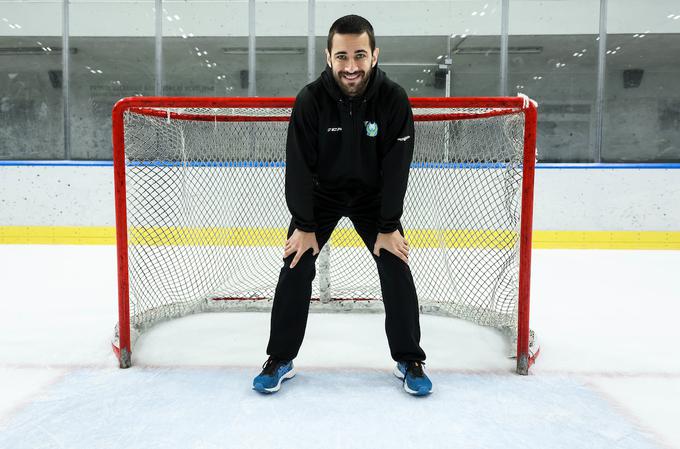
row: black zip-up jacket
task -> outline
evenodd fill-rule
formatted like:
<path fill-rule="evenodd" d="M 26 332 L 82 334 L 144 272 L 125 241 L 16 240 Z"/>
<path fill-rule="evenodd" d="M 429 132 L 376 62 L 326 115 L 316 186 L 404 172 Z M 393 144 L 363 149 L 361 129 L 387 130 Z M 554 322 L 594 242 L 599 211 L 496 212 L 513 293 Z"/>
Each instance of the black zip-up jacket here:
<path fill-rule="evenodd" d="M 286 146 L 285 194 L 288 207 L 293 217 L 295 228 L 309 232 L 317 230 L 313 210 L 314 198 L 331 199 L 349 207 L 363 201 L 379 198 L 380 206 L 378 229 L 383 234 L 397 230 L 402 211 L 414 145 L 414 123 L 408 96 L 402 87 L 389 79 L 376 65 L 363 95 L 355 97 L 345 96 L 337 84 L 328 65 L 318 79 L 304 87 L 297 96 L 289 124 Z"/>

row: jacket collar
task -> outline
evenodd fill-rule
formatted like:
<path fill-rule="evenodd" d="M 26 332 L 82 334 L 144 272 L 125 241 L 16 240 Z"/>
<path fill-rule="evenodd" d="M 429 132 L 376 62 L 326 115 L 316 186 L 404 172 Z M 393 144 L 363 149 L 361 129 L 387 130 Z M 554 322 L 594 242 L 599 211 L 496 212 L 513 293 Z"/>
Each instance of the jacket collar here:
<path fill-rule="evenodd" d="M 376 65 L 373 69 L 366 89 L 361 96 L 353 97 L 349 97 L 343 93 L 334 78 L 331 67 L 326 64 L 325 70 L 321 75 L 322 82 L 326 90 L 332 98 L 337 101 L 341 100 L 348 101 L 346 100 L 356 101 L 362 99 L 368 100 L 373 96 L 374 96 L 385 77 L 385 73 Z"/>

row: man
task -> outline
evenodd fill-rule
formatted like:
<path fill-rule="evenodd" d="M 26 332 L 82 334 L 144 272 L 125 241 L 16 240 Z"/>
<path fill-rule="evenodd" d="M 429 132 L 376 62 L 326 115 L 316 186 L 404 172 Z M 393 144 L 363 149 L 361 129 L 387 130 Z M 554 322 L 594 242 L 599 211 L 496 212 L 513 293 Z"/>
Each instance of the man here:
<path fill-rule="evenodd" d="M 289 124 L 287 137 L 285 195 L 292 218 L 284 251 L 284 266 L 281 270 L 272 308 L 270 337 L 267 352 L 269 358 L 252 384 L 255 390 L 265 393 L 278 391 L 282 382 L 296 375 L 292 360 L 296 357 L 304 337 L 316 257 L 342 216 L 348 216 L 377 263 L 386 315 L 386 331 L 392 357 L 397 363 L 394 374 L 404 381 L 404 388 L 411 394 L 424 395 L 431 391 L 431 383 L 423 370 L 424 352 L 419 345 L 420 335 L 418 301 L 408 262 L 409 249 L 400 222 L 414 144 L 413 116 L 405 90 L 390 80 L 377 66 L 378 53 L 371 24 L 361 16 L 349 15 L 336 20 L 330 28 L 326 53 L 327 67 L 318 79 L 303 88 L 297 97 Z"/>

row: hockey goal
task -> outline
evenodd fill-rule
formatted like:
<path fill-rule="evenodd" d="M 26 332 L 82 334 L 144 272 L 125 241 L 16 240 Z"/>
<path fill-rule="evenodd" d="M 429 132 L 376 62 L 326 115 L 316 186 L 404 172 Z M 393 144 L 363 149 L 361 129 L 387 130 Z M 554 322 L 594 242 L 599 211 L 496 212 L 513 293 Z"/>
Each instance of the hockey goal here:
<path fill-rule="evenodd" d="M 131 366 L 131 347 L 136 336 L 158 322 L 198 312 L 232 310 L 265 310 L 270 307 L 282 260 L 282 250 L 290 217 L 284 198 L 285 140 L 293 98 L 209 98 L 133 97 L 120 100 L 113 109 L 113 134 L 119 293 L 119 319 L 113 344 L 122 368 Z M 529 298 L 536 117 L 536 105 L 522 97 L 495 98 L 411 98 L 416 125 L 415 148 L 402 220 L 411 249 L 409 257 L 422 312 L 458 317 L 503 330 L 517 346 L 517 371 L 525 375 L 537 354 L 529 327 Z M 374 261 L 347 219 L 342 219 L 318 259 L 310 310 L 331 311 L 380 311 L 380 287 Z"/>

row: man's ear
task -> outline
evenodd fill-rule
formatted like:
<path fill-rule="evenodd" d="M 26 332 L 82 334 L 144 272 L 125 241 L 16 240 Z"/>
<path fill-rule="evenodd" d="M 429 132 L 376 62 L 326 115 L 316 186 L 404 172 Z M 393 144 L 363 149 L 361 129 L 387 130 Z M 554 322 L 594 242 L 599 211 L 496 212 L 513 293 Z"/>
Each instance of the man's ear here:
<path fill-rule="evenodd" d="M 376 47 L 373 52 L 373 61 L 372 68 L 373 66 L 374 68 L 378 61 L 379 50 L 381 50 L 377 47 Z"/>
<path fill-rule="evenodd" d="M 330 51 L 329 53 L 328 49 L 325 49 L 327 65 L 332 68 L 331 58 Z"/>

